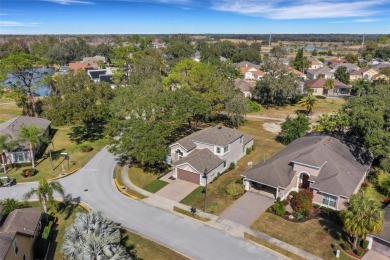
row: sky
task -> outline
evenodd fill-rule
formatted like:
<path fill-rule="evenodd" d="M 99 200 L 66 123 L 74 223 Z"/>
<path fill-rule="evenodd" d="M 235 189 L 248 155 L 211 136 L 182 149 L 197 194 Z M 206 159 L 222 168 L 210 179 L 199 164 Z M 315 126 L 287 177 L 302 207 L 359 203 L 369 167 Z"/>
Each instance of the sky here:
<path fill-rule="evenodd" d="M 309 33 L 390 34 L 390 0 L 297 0 L 293 1 L 283 0 L 0 0 L 0 34 L 138 34 L 211 33 L 232 34 Z"/>

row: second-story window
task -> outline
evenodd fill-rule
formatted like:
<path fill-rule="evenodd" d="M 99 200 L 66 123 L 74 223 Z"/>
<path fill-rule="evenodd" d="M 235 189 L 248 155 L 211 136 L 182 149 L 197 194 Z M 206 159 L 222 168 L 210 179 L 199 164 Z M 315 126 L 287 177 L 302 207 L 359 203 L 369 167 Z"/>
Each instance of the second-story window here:
<path fill-rule="evenodd" d="M 240 139 L 240 143 L 243 143 L 243 136 L 241 136 Z"/>
<path fill-rule="evenodd" d="M 218 154 L 222 153 L 221 152 L 221 148 L 219 147 L 217 147 L 216 152 Z"/>
<path fill-rule="evenodd" d="M 229 146 L 225 146 L 224 149 L 224 153 L 227 153 L 229 150 Z"/>

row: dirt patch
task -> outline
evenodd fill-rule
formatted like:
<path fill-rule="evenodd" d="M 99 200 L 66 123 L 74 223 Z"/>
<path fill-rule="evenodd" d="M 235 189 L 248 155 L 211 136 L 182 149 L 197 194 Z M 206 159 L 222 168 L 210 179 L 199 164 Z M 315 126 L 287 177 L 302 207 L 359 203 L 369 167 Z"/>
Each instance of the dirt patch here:
<path fill-rule="evenodd" d="M 264 123 L 263 125 L 263 129 L 265 129 L 267 131 L 271 132 L 275 134 L 279 134 L 280 130 L 281 132 L 281 127 L 280 123 Z"/>

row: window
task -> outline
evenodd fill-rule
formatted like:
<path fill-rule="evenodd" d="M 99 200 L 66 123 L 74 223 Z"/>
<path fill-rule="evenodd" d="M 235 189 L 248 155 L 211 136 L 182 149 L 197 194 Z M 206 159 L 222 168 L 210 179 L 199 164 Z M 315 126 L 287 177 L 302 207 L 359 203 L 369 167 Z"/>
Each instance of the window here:
<path fill-rule="evenodd" d="M 221 153 L 221 148 L 219 147 L 216 148 L 216 153 L 219 154 Z"/>
<path fill-rule="evenodd" d="M 224 149 L 224 153 L 227 153 L 229 150 L 229 146 L 225 146 Z"/>
<path fill-rule="evenodd" d="M 223 166 L 225 169 L 226 165 L 226 161 L 224 161 Z"/>
<path fill-rule="evenodd" d="M 243 136 L 241 136 L 240 139 L 240 143 L 243 143 Z"/>
<path fill-rule="evenodd" d="M 336 208 L 336 204 L 337 198 L 333 196 L 323 194 L 323 199 L 322 204 L 330 207 Z"/>
<path fill-rule="evenodd" d="M 18 244 L 16 238 L 13 242 L 13 246 L 15 255 L 19 254 L 18 253 Z"/>
<path fill-rule="evenodd" d="M 17 163 L 22 163 L 27 161 L 25 155 L 27 154 L 24 152 L 15 152 L 14 155 L 14 162 Z"/>

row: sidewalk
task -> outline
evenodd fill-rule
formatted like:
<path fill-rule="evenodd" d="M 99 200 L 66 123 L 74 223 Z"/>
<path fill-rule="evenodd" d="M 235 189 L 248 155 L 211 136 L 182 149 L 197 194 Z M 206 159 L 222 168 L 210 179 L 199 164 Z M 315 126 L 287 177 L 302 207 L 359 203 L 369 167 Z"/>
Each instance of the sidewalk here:
<path fill-rule="evenodd" d="M 213 227 L 224 231 L 236 237 L 244 238 L 244 233 L 247 233 L 259 238 L 302 257 L 306 259 L 315 260 L 322 259 L 302 250 L 268 235 L 251 229 L 240 224 L 227 219 L 221 218 L 215 215 L 203 212 L 198 209 L 196 214 L 202 217 L 211 219 L 208 221 L 203 223 Z M 142 200 L 142 201 L 149 204 L 166 210 L 173 211 L 173 208 L 176 207 L 189 211 L 190 207 L 177 202 L 175 202 L 157 195 L 144 190 L 138 187 L 131 182 L 128 176 L 128 164 L 122 167 L 121 177 L 124 184 L 128 187 L 148 197 Z"/>

